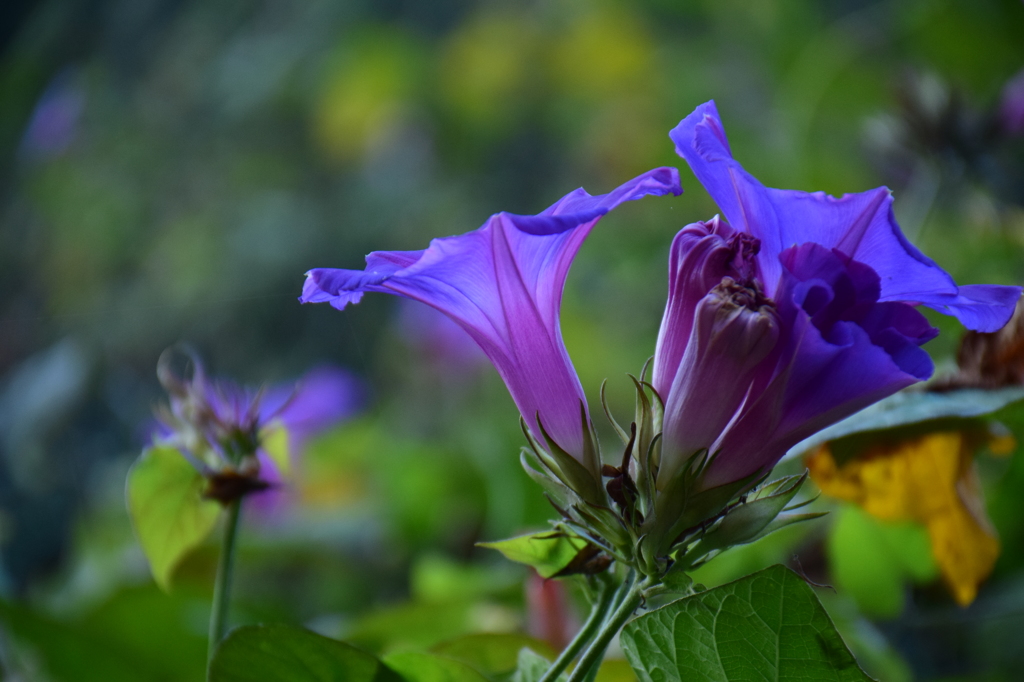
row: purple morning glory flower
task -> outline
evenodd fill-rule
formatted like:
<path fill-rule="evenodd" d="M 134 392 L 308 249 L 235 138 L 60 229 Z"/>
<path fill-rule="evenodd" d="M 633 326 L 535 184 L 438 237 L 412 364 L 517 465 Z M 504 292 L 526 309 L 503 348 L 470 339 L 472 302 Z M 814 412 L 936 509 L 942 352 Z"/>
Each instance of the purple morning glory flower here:
<path fill-rule="evenodd" d="M 461 235 L 433 240 L 427 250 L 375 252 L 366 257 L 366 270 L 315 269 L 308 272 L 301 298 L 302 303 L 330 302 L 337 310 L 359 301 L 365 292 L 383 292 L 421 301 L 448 315 L 475 340 L 499 372 L 529 428 L 539 435 L 542 427 L 558 446 L 582 462 L 585 458 L 586 402 L 583 389 L 565 349 L 559 326 L 559 311 L 564 283 L 572 261 L 587 235 L 602 216 L 623 202 L 649 195 L 680 194 L 677 170 L 659 167 L 628 182 L 608 194 L 593 196 L 578 188 L 538 215 L 494 214 L 480 229 Z"/>
<path fill-rule="evenodd" d="M 892 215 L 892 196 L 885 187 L 841 197 L 764 187 L 734 160 L 713 101 L 699 107 L 670 133 L 676 147 L 726 216 L 685 227 L 676 237 L 670 255 L 669 296 L 656 350 L 652 385 L 665 402 L 662 464 L 657 487 L 666 485 L 691 455 L 704 448 L 714 454 L 702 486 L 712 487 L 767 472 L 791 446 L 815 432 L 904 387 L 932 376 L 932 362 L 920 346 L 938 333 L 913 306 L 921 304 L 958 318 L 967 328 L 993 332 L 1007 322 L 1022 291 L 1019 287 L 979 285 L 957 286 L 951 277 L 906 240 Z"/>

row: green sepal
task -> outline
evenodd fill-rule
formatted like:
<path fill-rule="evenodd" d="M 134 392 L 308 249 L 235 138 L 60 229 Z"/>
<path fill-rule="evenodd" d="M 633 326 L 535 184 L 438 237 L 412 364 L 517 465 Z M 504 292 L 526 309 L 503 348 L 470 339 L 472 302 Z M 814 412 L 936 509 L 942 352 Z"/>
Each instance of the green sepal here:
<path fill-rule="evenodd" d="M 652 426 L 655 433 L 659 434 L 663 432 L 664 409 L 664 403 L 660 395 L 651 383 L 641 380 L 642 386 L 650 390 L 652 396 L 650 401 L 652 413 Z"/>
<path fill-rule="evenodd" d="M 598 486 L 601 490 L 602 470 L 602 461 L 599 440 L 588 417 L 586 405 L 581 399 L 580 404 L 580 413 L 583 442 L 583 465 L 591 474 L 593 479 L 597 481 Z M 603 496 L 603 489 L 601 495 Z"/>
<path fill-rule="evenodd" d="M 492 542 L 477 542 L 477 546 L 494 549 L 502 553 L 507 559 L 533 567 L 542 578 L 551 578 L 568 567 L 582 551 L 586 551 L 590 544 L 588 540 L 577 535 L 561 531 L 548 531 L 540 533 L 528 534 Z"/>
<path fill-rule="evenodd" d="M 788 476 L 769 483 L 751 495 L 749 499 L 733 508 L 712 528 L 703 536 L 694 551 L 698 555 L 714 550 L 752 542 L 766 534 L 766 530 L 797 493 L 809 474 L 805 471 L 802 475 Z"/>
<path fill-rule="evenodd" d="M 756 472 L 743 479 L 705 490 L 693 495 L 688 502 L 686 510 L 669 532 L 669 537 L 673 539 L 687 530 L 715 517 L 727 506 L 729 502 L 756 483 L 764 475 L 760 472 Z"/>
<path fill-rule="evenodd" d="M 798 514 L 785 514 L 775 518 L 759 535 L 756 539 L 760 539 L 776 531 L 791 525 L 824 517 L 828 515 L 828 511 L 820 512 L 809 512 Z"/>
<path fill-rule="evenodd" d="M 531 456 L 535 458 L 537 465 L 543 466 L 536 454 L 529 449 L 524 447 L 521 452 L 520 459 L 522 467 L 529 477 L 541 487 L 558 507 L 563 509 L 568 506 L 573 496 L 572 491 L 557 480 L 538 470 L 530 460 Z"/>
<path fill-rule="evenodd" d="M 650 470 L 656 464 L 647 460 L 647 455 L 650 451 L 651 442 L 659 432 L 654 429 L 653 416 L 653 408 L 650 400 L 647 396 L 641 381 L 632 375 L 628 375 L 634 384 L 637 396 L 635 422 L 637 426 L 637 434 L 633 451 L 645 459 L 638 461 L 638 466 L 642 469 Z"/>
<path fill-rule="evenodd" d="M 631 540 L 628 532 L 619 516 L 609 508 L 597 505 L 580 504 L 571 506 L 571 513 L 576 516 L 576 520 L 582 525 L 591 529 L 616 547 L 623 547 L 631 544 Z"/>
<path fill-rule="evenodd" d="M 566 486 L 586 501 L 597 504 L 604 504 L 605 498 L 599 480 L 595 480 L 594 476 L 587 468 L 559 446 L 546 431 L 538 416 L 538 426 L 547 444 L 546 448 L 532 435 L 524 420 L 521 425 L 533 451 L 548 470 Z"/>
<path fill-rule="evenodd" d="M 600 399 L 603 410 L 606 417 L 619 437 L 622 441 L 623 445 L 629 447 L 630 439 L 626 432 L 613 417 L 607 403 L 605 388 L 606 390 L 607 378 L 602 383 L 600 389 Z"/>

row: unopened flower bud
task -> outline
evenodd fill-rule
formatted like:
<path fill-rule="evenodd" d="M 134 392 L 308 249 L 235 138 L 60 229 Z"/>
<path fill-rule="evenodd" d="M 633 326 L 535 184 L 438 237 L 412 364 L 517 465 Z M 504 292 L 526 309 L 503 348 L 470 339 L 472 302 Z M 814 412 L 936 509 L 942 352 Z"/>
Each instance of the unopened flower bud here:
<path fill-rule="evenodd" d="M 742 406 L 752 388 L 770 376 L 771 368 L 764 362 L 779 341 L 780 323 L 774 304 L 766 298 L 755 281 L 740 283 L 727 276 L 705 296 L 696 307 L 692 332 L 679 370 L 669 391 L 665 406 L 662 466 L 658 476 L 659 488 L 671 480 L 694 453 L 712 445 Z"/>

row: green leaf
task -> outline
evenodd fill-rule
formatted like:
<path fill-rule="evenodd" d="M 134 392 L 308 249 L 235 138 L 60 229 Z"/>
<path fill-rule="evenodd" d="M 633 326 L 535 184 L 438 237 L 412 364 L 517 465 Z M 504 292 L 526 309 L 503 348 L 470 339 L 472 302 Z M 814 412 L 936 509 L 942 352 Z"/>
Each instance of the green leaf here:
<path fill-rule="evenodd" d="M 507 676 L 517 668 L 517 661 L 520 650 L 528 648 L 552 659 L 557 655 L 548 644 L 525 635 L 515 634 L 478 633 L 443 642 L 431 648 L 431 652 L 464 662 L 484 674 L 490 676 Z"/>
<path fill-rule="evenodd" d="M 899 615 L 903 609 L 907 582 L 926 582 L 937 577 L 938 569 L 932 554 L 927 530 L 917 523 L 886 523 L 877 520 L 855 505 L 843 505 L 835 514 L 836 518 L 828 538 L 827 549 L 831 571 L 838 587 L 854 598 L 861 612 L 874 617 L 891 618 Z"/>
<path fill-rule="evenodd" d="M 244 626 L 233 630 L 217 649 L 210 668 L 209 682 L 400 682 L 401 678 L 375 657 L 348 644 L 319 635 L 304 629 L 282 624 Z"/>
<path fill-rule="evenodd" d="M 435 654 L 416 652 L 401 652 L 386 656 L 384 660 L 385 664 L 400 675 L 407 682 L 488 682 L 486 677 L 470 666 L 460 661 Z"/>
<path fill-rule="evenodd" d="M 551 666 L 551 661 L 541 656 L 528 648 L 524 648 L 518 653 L 516 671 L 512 678 L 512 682 L 538 682 L 544 675 Z M 568 679 L 567 674 L 563 673 L 557 677 L 557 682 L 563 682 Z"/>
<path fill-rule="evenodd" d="M 559 532 L 545 532 L 519 536 L 505 540 L 476 543 L 480 546 L 497 550 L 510 560 L 532 566 L 544 578 L 549 578 L 557 574 L 568 566 L 581 550 L 587 547 L 587 541 L 577 536 Z"/>
<path fill-rule="evenodd" d="M 205 540 L 216 524 L 221 508 L 217 502 L 201 497 L 206 481 L 181 453 L 170 447 L 153 447 L 145 450 L 129 471 L 127 482 L 127 501 L 134 528 L 151 568 L 155 580 L 162 589 L 169 590 L 174 570 L 183 558 Z"/>
<path fill-rule="evenodd" d="M 1024 400 L 1024 387 L 1011 387 L 996 390 L 966 389 L 937 393 L 915 390 L 898 393 L 875 404 L 821 431 L 793 447 L 786 456 L 796 456 L 814 450 L 823 443 L 866 431 L 877 431 L 942 419 L 967 419 L 981 416 L 995 412 L 1013 403 Z"/>
<path fill-rule="evenodd" d="M 733 682 L 758 680 L 862 682 L 870 679 L 860 669 L 811 588 L 793 572 L 782 566 L 774 566 L 729 584 L 679 600 L 637 618 L 625 626 L 620 639 L 624 652 L 641 682 L 671 681 Z"/>

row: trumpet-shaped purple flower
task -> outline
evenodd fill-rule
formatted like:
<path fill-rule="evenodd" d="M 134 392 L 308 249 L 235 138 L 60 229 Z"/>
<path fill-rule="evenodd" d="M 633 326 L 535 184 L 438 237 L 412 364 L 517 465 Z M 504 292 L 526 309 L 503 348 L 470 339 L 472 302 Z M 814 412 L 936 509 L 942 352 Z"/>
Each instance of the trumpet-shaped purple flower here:
<path fill-rule="evenodd" d="M 892 215 L 892 197 L 886 187 L 841 197 L 764 187 L 734 160 L 713 102 L 708 102 L 685 119 L 670 134 L 678 149 L 727 218 L 686 226 L 675 238 L 670 257 L 669 297 L 656 348 L 653 385 L 665 402 L 663 453 L 657 486 L 664 487 L 693 453 L 705 448 L 716 454 L 705 475 L 704 487 L 713 487 L 768 471 L 794 444 L 822 428 L 902 388 L 931 376 L 933 364 L 920 346 L 938 333 L 913 306 L 919 303 L 955 317 L 972 330 L 994 331 L 1007 322 L 1022 291 L 1017 287 L 975 285 L 958 287 L 951 277 L 906 240 Z"/>
<path fill-rule="evenodd" d="M 542 427 L 560 447 L 582 462 L 584 454 L 586 399 L 561 337 L 559 315 L 563 287 L 573 258 L 597 221 L 620 203 L 649 195 L 680 194 L 677 170 L 663 167 L 637 177 L 606 195 L 592 196 L 581 189 L 572 192 L 538 215 L 526 216 L 500 213 L 493 216 L 480 228 L 467 234 L 433 240 L 427 250 L 375 252 L 366 257 L 366 270 L 315 269 L 308 272 L 300 302 L 329 302 L 339 310 L 360 300 L 364 292 L 383 292 L 421 301 L 446 314 L 470 334 L 498 370 L 528 426 L 538 435 Z"/>

